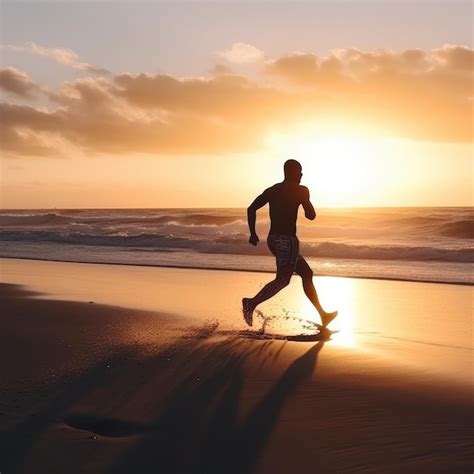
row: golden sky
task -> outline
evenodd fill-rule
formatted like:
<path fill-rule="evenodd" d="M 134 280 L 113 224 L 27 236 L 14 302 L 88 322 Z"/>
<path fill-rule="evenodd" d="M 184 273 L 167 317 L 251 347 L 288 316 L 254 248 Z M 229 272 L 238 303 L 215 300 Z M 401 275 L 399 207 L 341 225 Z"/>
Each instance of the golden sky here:
<path fill-rule="evenodd" d="M 319 53 L 312 51 L 288 51 L 274 57 L 254 43 L 237 40 L 230 44 L 216 44 L 206 73 L 185 75 L 168 72 L 117 72 L 85 62 L 72 49 L 29 41 L 15 44 L 4 42 L 1 50 L 10 60 L 27 55 L 39 61 L 50 61 L 79 75 L 65 80 L 38 82 L 33 73 L 15 64 L 2 64 L 0 71 L 1 105 L 2 207 L 246 207 L 256 194 L 282 178 L 282 163 L 292 157 L 303 162 L 303 183 L 309 186 L 316 203 L 321 206 L 389 206 L 472 205 L 472 124 L 474 52 L 470 46 L 450 42 L 448 38 L 434 47 L 362 48 L 349 44 Z"/>

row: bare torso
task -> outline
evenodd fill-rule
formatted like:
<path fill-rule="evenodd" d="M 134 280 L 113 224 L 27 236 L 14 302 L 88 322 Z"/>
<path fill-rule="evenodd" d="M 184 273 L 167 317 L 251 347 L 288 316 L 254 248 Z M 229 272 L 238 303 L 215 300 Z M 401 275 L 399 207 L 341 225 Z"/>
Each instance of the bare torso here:
<path fill-rule="evenodd" d="M 269 234 L 296 235 L 296 224 L 299 205 L 303 202 L 304 196 L 304 187 L 298 184 L 289 182 L 284 182 L 276 184 L 265 191 L 269 202 L 271 225 Z"/>

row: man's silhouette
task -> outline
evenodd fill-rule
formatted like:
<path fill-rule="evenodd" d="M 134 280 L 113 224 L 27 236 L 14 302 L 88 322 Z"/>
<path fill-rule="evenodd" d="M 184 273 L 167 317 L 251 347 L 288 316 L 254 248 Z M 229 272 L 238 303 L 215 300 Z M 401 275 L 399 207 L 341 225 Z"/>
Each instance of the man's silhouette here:
<path fill-rule="evenodd" d="M 307 262 L 299 253 L 299 241 L 296 235 L 296 222 L 299 205 L 302 204 L 307 219 L 312 220 L 316 219 L 316 213 L 310 200 L 308 188 L 299 184 L 302 176 L 302 167 L 298 161 L 290 159 L 284 163 L 284 181 L 266 189 L 263 193 L 254 200 L 247 210 L 250 233 L 249 243 L 256 246 L 259 241 L 255 228 L 256 210 L 269 203 L 271 225 L 267 241 L 268 248 L 276 258 L 277 270 L 276 278 L 270 282 L 253 298 L 243 298 L 242 302 L 244 319 L 251 327 L 253 323 L 253 312 L 258 305 L 273 296 L 289 284 L 294 271 L 302 278 L 304 291 L 319 313 L 323 326 L 327 326 L 337 315 L 337 311 L 328 314 L 321 306 L 313 282 L 313 273 Z"/>

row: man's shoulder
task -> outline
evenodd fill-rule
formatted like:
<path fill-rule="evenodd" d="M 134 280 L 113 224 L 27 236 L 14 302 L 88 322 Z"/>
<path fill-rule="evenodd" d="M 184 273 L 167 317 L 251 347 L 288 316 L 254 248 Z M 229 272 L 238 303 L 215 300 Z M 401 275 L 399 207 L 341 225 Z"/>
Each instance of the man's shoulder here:
<path fill-rule="evenodd" d="M 309 190 L 306 186 L 298 184 L 293 184 L 288 187 L 288 184 L 282 183 L 283 182 L 279 182 L 269 187 L 264 190 L 264 193 L 269 193 L 281 191 L 284 192 L 289 192 L 294 193 L 295 191 L 299 194 L 305 195 L 304 196 L 309 194 Z"/>
<path fill-rule="evenodd" d="M 309 195 L 309 191 L 308 187 L 307 187 L 303 185 L 298 185 L 298 190 L 302 195 L 304 197 L 308 197 Z"/>
<path fill-rule="evenodd" d="M 282 183 L 277 183 L 267 188 L 263 191 L 264 194 L 269 195 L 273 193 L 274 191 L 278 190 L 278 188 L 281 184 Z"/>

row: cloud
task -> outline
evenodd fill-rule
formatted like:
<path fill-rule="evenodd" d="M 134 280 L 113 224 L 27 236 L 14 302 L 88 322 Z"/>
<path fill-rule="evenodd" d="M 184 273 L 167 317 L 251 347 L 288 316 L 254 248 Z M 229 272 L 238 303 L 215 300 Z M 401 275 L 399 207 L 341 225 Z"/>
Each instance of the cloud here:
<path fill-rule="evenodd" d="M 228 66 L 223 64 L 217 63 L 210 70 L 211 75 L 216 76 L 224 75 L 233 74 L 233 72 Z"/>
<path fill-rule="evenodd" d="M 263 52 L 254 46 L 246 43 L 237 42 L 233 44 L 230 48 L 224 51 L 216 53 L 225 59 L 229 62 L 237 64 L 254 63 L 258 62 L 263 60 L 264 56 Z"/>
<path fill-rule="evenodd" d="M 384 50 L 366 51 L 355 48 L 333 50 L 328 56 L 320 57 L 313 54 L 294 53 L 285 57 L 267 61 L 264 69 L 268 76 L 283 80 L 288 87 L 305 91 L 308 95 L 315 93 L 334 101 L 334 110 L 347 108 L 347 115 L 358 121 L 366 121 L 381 124 L 394 135 L 427 140 L 463 142 L 472 141 L 472 115 L 474 70 L 473 65 L 473 50 L 467 47 L 447 44 L 440 48 L 429 51 L 410 49 L 400 51 Z"/>
<path fill-rule="evenodd" d="M 40 135 L 35 136 L 30 151 L 24 143 L 20 152 L 24 154 L 47 154 L 47 150 L 38 148 L 38 136 L 43 137 L 46 143 L 50 134 L 57 134 L 63 139 L 90 153 L 115 153 L 220 154 L 239 151 L 252 151 L 262 147 L 268 125 L 266 119 L 272 116 L 272 123 L 278 123 L 278 115 L 282 124 L 289 118 L 295 99 L 279 91 L 260 87 L 239 76 L 226 75 L 209 79 L 179 79 L 171 76 L 142 74 L 138 75 L 124 74 L 115 77 L 113 82 L 102 78 L 84 78 L 64 83 L 61 89 L 50 97 L 58 106 L 53 110 L 44 110 L 26 105 L 0 104 L 0 117 L 6 133 L 2 145 L 5 151 L 15 154 L 15 130 L 33 131 Z"/>
<path fill-rule="evenodd" d="M 279 76 L 298 82 L 313 82 L 318 72 L 318 60 L 316 55 L 308 53 L 296 52 L 292 54 L 275 60 L 268 60 L 264 68 L 267 74 Z"/>
<path fill-rule="evenodd" d="M 468 71 L 472 72 L 474 68 L 474 50 L 465 46 L 460 46 L 449 44 L 445 44 L 442 48 L 434 50 L 434 57 L 438 59 L 444 66 L 455 71 Z"/>
<path fill-rule="evenodd" d="M 262 150 L 269 132 L 281 130 L 287 133 L 305 123 L 313 124 L 323 135 L 328 126 L 344 124 L 345 131 L 375 136 L 381 135 L 433 141 L 472 142 L 473 69 L 469 67 L 473 51 L 463 46 L 445 45 L 433 51 L 410 49 L 399 51 L 382 50 L 366 51 L 355 48 L 335 50 L 323 58 L 311 53 L 297 53 L 266 62 L 264 68 L 266 75 L 263 81 L 253 80 L 223 69 L 209 77 L 180 78 L 164 74 L 121 74 L 110 77 L 86 77 L 63 83 L 59 89 L 48 93 L 54 107 L 44 108 L 6 103 L 0 104 L 0 119 L 2 123 L 2 149 L 10 154 L 66 156 L 65 150 L 75 148 L 89 154 L 118 154 L 139 153 L 162 154 L 222 154 Z"/>
<path fill-rule="evenodd" d="M 51 48 L 42 46 L 32 42 L 26 42 L 23 46 L 11 45 L 1 45 L 2 48 L 11 50 L 13 51 L 26 52 L 52 59 L 60 64 L 68 66 L 74 69 L 95 74 L 109 74 L 108 70 L 100 68 L 97 68 L 86 63 L 80 62 L 77 54 L 69 48 Z"/>
<path fill-rule="evenodd" d="M 40 89 L 40 87 L 32 81 L 24 71 L 21 71 L 14 67 L 9 67 L 0 69 L 0 88 L 7 92 L 22 98 L 32 98 Z"/>
<path fill-rule="evenodd" d="M 372 51 L 365 51 L 357 48 L 335 49 L 328 56 L 319 57 L 314 54 L 297 52 L 281 58 L 265 61 L 265 72 L 270 75 L 283 77 L 291 81 L 303 83 L 311 83 L 316 87 L 321 79 L 329 78 L 333 81 L 342 77 L 362 83 L 375 79 L 383 75 L 391 75 L 393 80 L 401 82 L 406 81 L 409 76 L 416 79 L 429 79 L 432 75 L 441 74 L 457 75 L 461 78 L 466 74 L 471 77 L 474 69 L 474 51 L 469 47 L 446 44 L 442 47 L 428 52 L 420 49 L 409 49 L 398 51 L 383 49 Z"/>
<path fill-rule="evenodd" d="M 54 140 L 50 140 L 55 133 L 60 122 L 54 113 L 50 113 L 34 107 L 2 103 L 0 106 L 0 122 L 2 126 L 0 133 L 0 144 L 3 153 L 22 156 L 30 155 L 35 156 L 59 156 L 62 152 L 54 146 Z"/>

